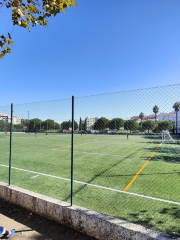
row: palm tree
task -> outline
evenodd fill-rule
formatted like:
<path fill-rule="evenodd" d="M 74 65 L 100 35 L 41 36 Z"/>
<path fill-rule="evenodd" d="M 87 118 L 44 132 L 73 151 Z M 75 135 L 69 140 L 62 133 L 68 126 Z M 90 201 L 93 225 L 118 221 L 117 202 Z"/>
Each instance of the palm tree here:
<path fill-rule="evenodd" d="M 177 133 L 177 112 L 179 111 L 180 107 L 180 102 L 175 102 L 175 104 L 171 107 L 173 107 L 176 113 L 176 135 Z"/>
<path fill-rule="evenodd" d="M 144 117 L 144 113 L 141 112 L 139 115 L 139 117 L 141 120 L 141 134 L 142 132 L 142 121 Z"/>
<path fill-rule="evenodd" d="M 155 113 L 155 123 L 157 120 L 157 114 L 159 111 L 159 109 L 157 105 L 156 104 L 153 108 L 153 112 Z"/>

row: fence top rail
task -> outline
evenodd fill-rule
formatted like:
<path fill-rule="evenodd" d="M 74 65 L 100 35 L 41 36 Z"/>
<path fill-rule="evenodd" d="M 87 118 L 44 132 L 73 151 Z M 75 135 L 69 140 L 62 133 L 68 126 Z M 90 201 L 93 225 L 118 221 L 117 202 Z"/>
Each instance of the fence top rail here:
<path fill-rule="evenodd" d="M 98 96 L 102 96 L 116 94 L 132 92 L 136 92 L 141 91 L 157 89 L 162 88 L 175 87 L 180 86 L 180 84 L 171 84 L 173 85 L 168 85 L 152 87 L 139 89 L 135 89 L 122 91 L 107 93 L 100 94 L 96 94 L 84 96 L 74 97 L 79 99 L 81 98 L 84 98 Z M 18 103 L 13 105 L 17 105 L 16 106 L 18 105 L 31 104 L 36 104 L 44 102 L 44 103 L 51 102 L 67 100 L 71 100 L 73 98 L 65 98 L 61 99 L 51 100 L 46 100 L 34 102 L 24 103 Z M 1 107 L 7 107 L 11 105 L 9 104 L 10 105 L 6 105 L 0 106 Z"/>

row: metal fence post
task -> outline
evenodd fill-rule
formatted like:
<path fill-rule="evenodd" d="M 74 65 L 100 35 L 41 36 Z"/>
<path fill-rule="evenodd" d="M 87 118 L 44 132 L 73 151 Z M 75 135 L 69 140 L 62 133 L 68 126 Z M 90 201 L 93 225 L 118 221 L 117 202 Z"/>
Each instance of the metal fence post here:
<path fill-rule="evenodd" d="M 9 185 L 11 185 L 11 163 L 12 149 L 12 134 L 13 120 L 13 105 L 11 102 L 11 118 L 10 133 L 10 146 L 9 161 Z"/>
<path fill-rule="evenodd" d="M 73 175 L 74 161 L 74 157 L 73 153 L 74 149 L 73 150 L 74 144 L 74 96 L 72 96 L 72 127 L 71 142 L 71 207 L 73 204 Z"/>

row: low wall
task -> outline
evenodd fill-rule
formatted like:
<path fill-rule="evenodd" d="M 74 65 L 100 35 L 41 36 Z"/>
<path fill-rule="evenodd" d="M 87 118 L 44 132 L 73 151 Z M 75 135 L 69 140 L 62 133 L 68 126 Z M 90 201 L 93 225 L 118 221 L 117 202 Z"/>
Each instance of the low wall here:
<path fill-rule="evenodd" d="M 0 181 L 0 198 L 2 198 L 6 201 L 19 206 L 26 209 L 50 219 L 72 228 L 85 234 L 96 238 L 102 240 L 173 240 L 180 240 L 180 238 L 175 238 L 165 234 L 147 229 L 141 226 L 129 223 L 123 220 L 121 220 L 92 211 L 75 205 L 71 206 L 67 203 L 62 201 L 29 191 L 12 185 L 10 186 Z"/>

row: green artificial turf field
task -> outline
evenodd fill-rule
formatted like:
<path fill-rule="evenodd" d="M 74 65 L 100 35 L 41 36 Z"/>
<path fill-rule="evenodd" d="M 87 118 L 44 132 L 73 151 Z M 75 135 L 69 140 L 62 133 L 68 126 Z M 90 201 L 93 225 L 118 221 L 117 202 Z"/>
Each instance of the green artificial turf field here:
<path fill-rule="evenodd" d="M 180 194 L 179 190 L 180 180 L 180 147 L 177 143 L 173 144 L 161 144 L 161 136 L 143 136 L 129 135 L 128 140 L 126 135 L 112 135 L 74 134 L 74 176 L 73 203 L 99 212 L 120 218 L 171 234 L 180 235 Z M 12 144 L 12 157 L 11 184 L 68 202 L 70 202 L 71 182 L 71 134 L 49 134 L 47 139 L 45 134 L 38 133 L 36 138 L 34 133 L 13 133 Z M 0 134 L 0 181 L 8 183 L 9 171 L 8 167 L 9 163 L 9 135 Z"/>

